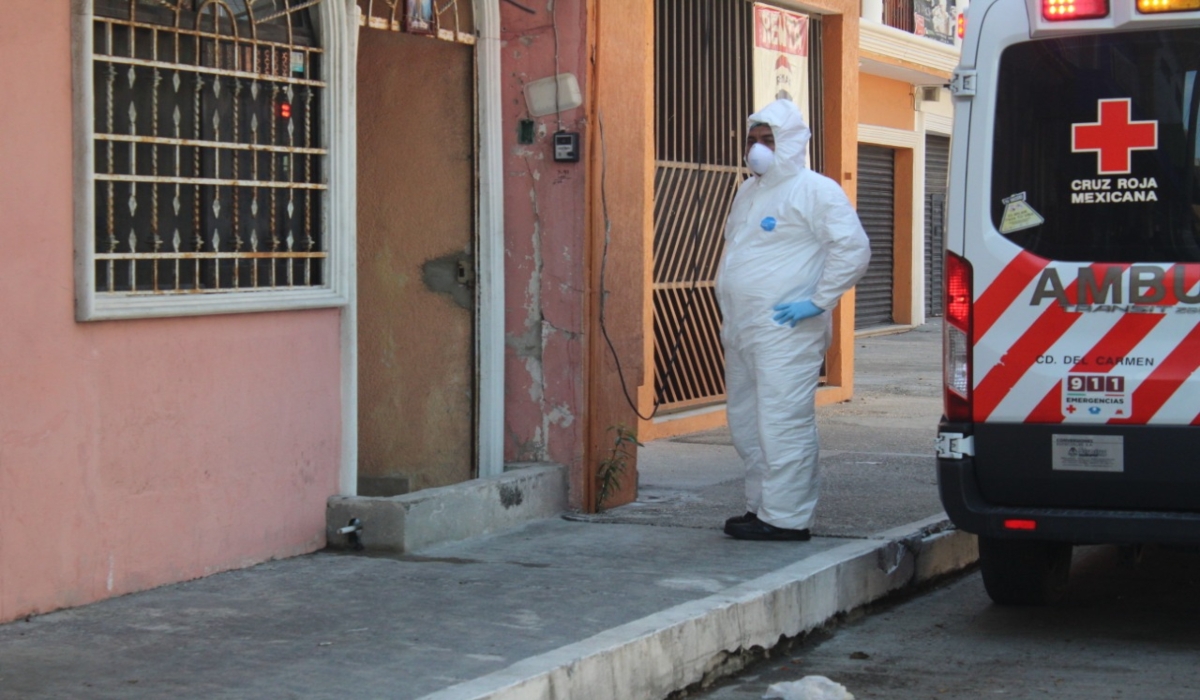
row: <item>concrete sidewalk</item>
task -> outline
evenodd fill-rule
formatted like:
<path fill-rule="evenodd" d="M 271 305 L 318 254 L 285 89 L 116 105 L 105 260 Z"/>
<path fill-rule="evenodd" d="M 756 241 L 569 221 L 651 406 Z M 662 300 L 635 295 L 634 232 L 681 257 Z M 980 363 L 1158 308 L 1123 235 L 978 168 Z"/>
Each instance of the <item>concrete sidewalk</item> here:
<path fill-rule="evenodd" d="M 740 464 L 723 429 L 649 444 L 640 453 L 640 501 L 598 516 L 547 518 L 491 535 L 428 547 L 415 554 L 365 556 L 329 551 L 253 567 L 0 626 L 0 698 L 510 698 L 652 700 L 737 667 L 740 651 L 774 644 L 893 591 L 965 566 L 975 557 L 973 538 L 947 528 L 937 500 L 932 449 L 940 407 L 940 331 L 934 323 L 906 333 L 858 339 L 858 386 L 855 401 L 819 409 L 825 483 L 813 540 L 805 543 L 738 542 L 719 532 L 724 518 L 743 511 Z"/>

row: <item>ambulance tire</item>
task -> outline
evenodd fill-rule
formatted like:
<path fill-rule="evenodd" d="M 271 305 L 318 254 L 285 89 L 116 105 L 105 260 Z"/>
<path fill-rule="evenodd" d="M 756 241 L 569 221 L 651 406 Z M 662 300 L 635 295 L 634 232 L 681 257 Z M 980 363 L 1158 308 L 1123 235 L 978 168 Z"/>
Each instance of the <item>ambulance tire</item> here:
<path fill-rule="evenodd" d="M 980 567 L 986 591 L 991 599 L 998 605 L 1037 606 L 1058 602 L 1063 596 L 1069 576 L 1072 548 L 1071 544 L 993 538 L 980 536 L 978 540 Z"/>

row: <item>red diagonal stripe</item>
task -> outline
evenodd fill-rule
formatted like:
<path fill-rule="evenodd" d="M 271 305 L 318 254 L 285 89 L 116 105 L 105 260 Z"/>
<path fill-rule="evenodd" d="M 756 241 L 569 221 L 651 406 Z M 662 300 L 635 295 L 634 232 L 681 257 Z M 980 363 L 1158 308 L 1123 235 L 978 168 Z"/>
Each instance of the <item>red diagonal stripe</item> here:
<path fill-rule="evenodd" d="M 984 421 L 1034 363 L 1082 314 L 1075 312 L 1067 312 L 1056 303 L 1052 304 L 1009 349 L 1001 358 L 998 364 L 989 370 L 974 392 L 974 413 L 976 421 Z M 1067 291 L 1069 301 L 1075 304 L 1075 289 L 1072 285 Z"/>
<path fill-rule="evenodd" d="M 1124 357 L 1164 318 L 1166 314 L 1136 314 L 1126 313 L 1117 322 L 1082 358 L 1083 362 L 1074 364 L 1071 371 L 1093 373 L 1106 373 L 1112 369 L 1112 365 L 1102 365 L 1097 361 L 1102 357 Z"/>
<path fill-rule="evenodd" d="M 1132 399 L 1132 415 L 1128 418 L 1108 420 L 1109 424 L 1127 424 L 1132 423 L 1143 424 L 1148 422 L 1200 365 L 1200 325 L 1196 325 L 1188 334 L 1164 360 L 1148 375 L 1134 392 Z"/>
<path fill-rule="evenodd" d="M 974 338 L 981 338 L 1032 280 L 1048 265 L 1050 261 L 1023 250 L 1006 266 L 988 288 L 979 295 L 974 307 Z"/>
<path fill-rule="evenodd" d="M 1043 399 L 1026 418 L 1024 422 L 1029 423 L 1044 423 L 1051 424 L 1063 422 L 1064 418 L 1062 414 L 1062 386 L 1061 381 L 1053 386 Z"/>

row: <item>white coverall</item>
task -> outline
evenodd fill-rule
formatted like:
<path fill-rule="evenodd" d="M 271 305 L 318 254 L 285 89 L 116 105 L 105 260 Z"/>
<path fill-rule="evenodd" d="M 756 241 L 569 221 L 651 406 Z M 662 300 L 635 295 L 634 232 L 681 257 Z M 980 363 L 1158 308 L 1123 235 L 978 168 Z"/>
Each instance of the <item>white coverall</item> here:
<path fill-rule="evenodd" d="M 774 162 L 763 175 L 749 178 L 738 189 L 725 230 L 725 247 L 716 282 L 717 298 L 724 317 L 722 333 L 726 365 L 727 410 L 734 446 L 746 465 L 747 508 L 768 524 L 785 529 L 807 529 L 811 525 L 819 491 L 818 440 L 815 416 L 815 397 L 823 359 L 831 337 L 831 312 L 841 295 L 863 277 L 870 258 L 869 241 L 848 198 L 836 182 L 806 167 L 806 152 L 811 133 L 795 103 L 779 99 L 749 118 L 750 124 L 767 123 L 772 129 L 775 142 Z M 825 312 L 790 326 L 773 321 L 775 304 L 808 299 Z"/>

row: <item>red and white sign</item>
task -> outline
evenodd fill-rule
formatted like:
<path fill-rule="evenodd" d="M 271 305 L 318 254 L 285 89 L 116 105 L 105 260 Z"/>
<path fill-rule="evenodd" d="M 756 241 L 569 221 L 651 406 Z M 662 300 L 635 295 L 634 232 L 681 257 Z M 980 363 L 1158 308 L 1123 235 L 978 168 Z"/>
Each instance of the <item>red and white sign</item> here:
<path fill-rule="evenodd" d="M 1131 122 L 1131 98 L 1125 98 L 1098 100 L 1098 122 L 1072 124 L 1072 151 L 1076 153 L 1085 152 L 1097 152 L 1098 175 L 1118 175 L 1131 173 L 1131 153 L 1135 150 L 1156 150 L 1158 146 L 1158 120 Z"/>
<path fill-rule="evenodd" d="M 802 57 L 808 57 L 808 16 L 760 5 L 755 5 L 755 44 L 757 48 L 780 52 Z"/>
<path fill-rule="evenodd" d="M 752 56 L 753 76 L 752 98 L 755 111 L 780 98 L 789 99 L 797 105 L 805 117 L 809 119 L 809 46 L 808 42 L 809 16 L 761 4 L 754 4 L 755 42 Z"/>

